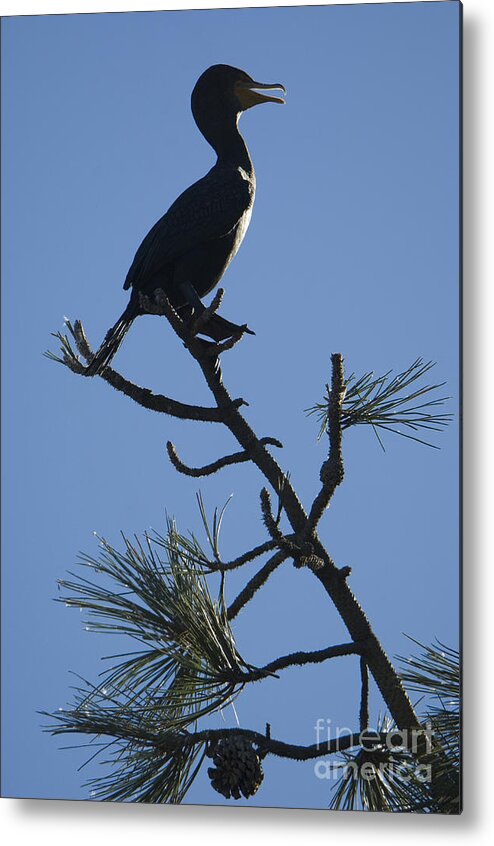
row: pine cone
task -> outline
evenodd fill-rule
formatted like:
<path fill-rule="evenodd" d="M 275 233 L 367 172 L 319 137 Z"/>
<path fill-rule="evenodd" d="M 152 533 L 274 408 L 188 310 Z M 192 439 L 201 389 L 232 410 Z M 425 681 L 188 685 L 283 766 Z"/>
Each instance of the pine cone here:
<path fill-rule="evenodd" d="M 232 797 L 238 800 L 243 795 L 246 799 L 255 794 L 261 785 L 263 778 L 263 773 L 260 758 L 249 741 L 241 736 L 232 736 L 220 740 L 214 749 L 213 758 L 214 767 L 208 768 L 208 774 L 211 780 L 212 787 L 228 799 Z"/>

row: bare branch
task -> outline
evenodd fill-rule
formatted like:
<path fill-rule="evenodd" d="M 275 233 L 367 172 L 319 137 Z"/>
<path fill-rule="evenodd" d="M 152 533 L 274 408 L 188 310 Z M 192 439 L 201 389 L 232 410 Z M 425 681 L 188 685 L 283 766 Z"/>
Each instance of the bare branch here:
<path fill-rule="evenodd" d="M 310 536 L 316 527 L 331 499 L 337 486 L 343 481 L 344 471 L 342 452 L 342 436 L 341 419 L 342 405 L 345 393 L 345 384 L 343 364 L 343 357 L 339 354 L 332 354 L 332 381 L 328 404 L 328 419 L 329 453 L 328 458 L 321 467 L 320 478 L 322 486 L 312 505 L 309 515 L 305 532 L 306 536 Z"/>
<path fill-rule="evenodd" d="M 183 321 L 175 309 L 162 289 L 156 289 L 152 298 L 140 293 L 140 303 L 145 312 L 151 314 L 155 314 L 161 316 L 166 316 L 172 327 L 176 333 L 181 339 L 185 341 L 186 333 L 186 327 Z"/>
<path fill-rule="evenodd" d="M 283 758 L 301 761 L 314 759 L 325 755 L 339 753 L 355 747 L 361 746 L 363 739 L 360 732 L 343 735 L 336 734 L 334 738 L 330 738 L 308 746 L 302 746 L 290 744 L 273 739 L 269 733 L 263 734 L 249 729 L 233 728 L 235 729 L 222 728 L 218 729 L 208 729 L 198 732 L 185 734 L 187 744 L 207 743 L 213 746 L 220 738 L 238 736 L 244 737 L 257 746 L 263 755 L 270 754 Z M 376 743 L 383 744 L 388 743 L 393 744 L 395 737 L 397 745 L 402 739 L 402 734 L 390 733 L 376 733 Z M 156 745 L 160 744 L 157 738 Z"/>
<path fill-rule="evenodd" d="M 107 366 L 100 375 L 103 380 L 138 403 L 146 408 L 180 418 L 208 422 L 223 422 L 222 410 L 217 408 L 208 408 L 184 404 L 159 394 L 154 394 L 151 390 L 135 385 Z M 238 407 L 243 404 L 243 400 L 235 400 L 234 404 Z"/>
<path fill-rule="evenodd" d="M 274 674 L 280 670 L 295 666 L 302 666 L 308 664 L 321 663 L 332 658 L 353 655 L 360 655 L 364 646 L 351 642 L 333 646 L 320 650 L 308 652 L 299 651 L 279 658 L 262 667 L 243 672 L 242 676 L 242 680 L 247 681 L 256 681 Z"/>
<path fill-rule="evenodd" d="M 284 550 L 288 556 L 293 558 L 295 567 L 299 568 L 307 566 L 314 571 L 324 566 L 324 561 L 319 556 L 314 554 L 314 548 L 311 542 L 305 541 L 298 543 L 296 539 L 284 535 L 280 530 L 272 512 L 269 492 L 264 488 L 261 492 L 261 505 L 264 524 L 279 548 Z"/>
<path fill-rule="evenodd" d="M 262 514 L 264 524 L 268 532 L 279 548 L 285 551 L 287 556 L 296 557 L 300 554 L 300 549 L 294 542 L 290 540 L 281 532 L 272 512 L 270 496 L 267 489 L 263 488 L 260 493 Z"/>
<path fill-rule="evenodd" d="M 116 390 L 126 395 L 144 408 L 178 418 L 206 422 L 224 422 L 224 411 L 219 408 L 210 408 L 186 404 L 172 399 L 160 394 L 155 394 L 149 389 L 141 387 L 131 382 L 110 367 L 105 367 L 99 376 Z M 73 372 L 80 375 L 85 375 L 86 368 L 71 347 L 68 338 L 60 333 L 54 333 L 61 344 L 62 358 L 50 353 L 45 354 L 50 358 L 65 365 Z M 79 354 L 88 362 L 92 361 L 93 355 L 80 320 L 75 321 L 74 326 L 67 320 L 66 325 L 74 340 Z M 235 399 L 232 404 L 237 408 L 245 404 L 243 399 Z"/>
<path fill-rule="evenodd" d="M 167 446 L 168 455 L 172 464 L 177 470 L 185 475 L 195 477 L 199 477 L 213 474 L 226 466 L 234 464 L 239 464 L 251 460 L 250 455 L 245 451 L 238 452 L 222 457 L 216 461 L 198 468 L 189 467 L 181 461 L 172 442 L 168 441 Z M 274 438 L 266 437 L 260 439 L 261 443 L 282 447 L 280 441 Z"/>
<path fill-rule="evenodd" d="M 242 608 L 250 601 L 256 592 L 266 581 L 272 573 L 289 555 L 283 550 L 278 550 L 249 582 L 227 609 L 227 616 L 228 620 L 234 619 Z"/>
<path fill-rule="evenodd" d="M 212 572 L 226 572 L 237 568 L 251 561 L 267 552 L 276 548 L 276 544 L 274 540 L 270 540 L 246 552 L 229 562 L 207 562 L 208 569 Z"/>

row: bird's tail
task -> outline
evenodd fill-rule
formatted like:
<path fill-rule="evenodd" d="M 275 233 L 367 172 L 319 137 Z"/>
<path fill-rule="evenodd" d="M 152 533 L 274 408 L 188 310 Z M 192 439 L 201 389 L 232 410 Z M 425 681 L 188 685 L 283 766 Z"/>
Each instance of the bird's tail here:
<path fill-rule="evenodd" d="M 126 309 L 116 323 L 107 333 L 99 349 L 86 369 L 86 375 L 93 376 L 99 374 L 104 368 L 108 366 L 122 343 L 124 337 L 138 313 L 130 302 Z"/>

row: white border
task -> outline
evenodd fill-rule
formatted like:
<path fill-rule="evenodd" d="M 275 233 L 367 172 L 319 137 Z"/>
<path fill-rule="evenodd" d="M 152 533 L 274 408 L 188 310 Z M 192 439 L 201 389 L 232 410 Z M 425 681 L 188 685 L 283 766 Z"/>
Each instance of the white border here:
<path fill-rule="evenodd" d="M 134 846 L 144 838 L 159 843 L 181 843 L 187 838 L 201 846 L 230 840 L 240 846 L 257 841 L 289 846 L 299 841 L 321 843 L 352 837 L 368 844 L 415 844 L 424 836 L 449 845 L 473 836 L 477 844 L 486 841 L 494 817 L 491 793 L 490 734 L 494 696 L 492 653 L 487 642 L 493 616 L 494 586 L 494 560 L 488 560 L 488 538 L 492 515 L 491 467 L 494 441 L 493 419 L 488 402 L 494 392 L 491 341 L 494 334 L 494 272 L 491 246 L 494 239 L 494 217 L 492 84 L 494 77 L 494 0 L 464 0 L 465 35 L 464 138 L 465 190 L 464 218 L 465 274 L 464 339 L 465 343 L 464 438 L 465 490 L 465 553 L 464 564 L 465 626 L 464 630 L 466 710 L 464 812 L 460 818 L 428 817 L 404 815 L 329 814 L 325 812 L 203 807 L 165 807 L 34 800 L 1 800 L 0 815 L 5 841 L 12 845 L 49 839 L 50 846 L 96 846 L 111 841 L 123 846 Z M 332 3 L 256 2 L 149 2 L 42 0 L 0 0 L 1 15 L 77 12 L 282 5 L 337 5 Z"/>
<path fill-rule="evenodd" d="M 321 5 L 339 5 L 335 3 L 317 1 L 306 3 L 295 0 L 252 0 L 251 2 L 230 0 L 223 2 L 218 2 L 206 0 L 165 0 L 161 2 L 151 0 L 136 2 L 121 0 L 70 0 L 0 0 L 0 14 L 7 15 L 47 14 L 104 12 L 121 11 L 145 11 L 171 9 L 198 9 L 251 7 Z M 376 0 L 359 0 L 364 3 L 372 3 Z M 437 2 L 437 0 L 422 0 L 422 2 Z M 392 0 L 384 0 L 385 3 Z M 345 5 L 352 5 L 351 2 Z"/>

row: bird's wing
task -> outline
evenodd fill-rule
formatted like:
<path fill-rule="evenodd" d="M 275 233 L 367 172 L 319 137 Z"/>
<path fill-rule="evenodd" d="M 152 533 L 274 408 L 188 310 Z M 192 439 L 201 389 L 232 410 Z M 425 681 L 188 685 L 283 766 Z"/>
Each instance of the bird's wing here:
<path fill-rule="evenodd" d="M 225 236 L 234 228 L 254 200 L 254 184 L 238 170 L 221 171 L 214 168 L 206 176 L 191 186 L 176 200 L 165 214 L 152 228 L 146 236 L 137 251 L 125 281 L 124 288 L 135 287 L 140 288 L 145 281 L 160 272 L 162 268 L 182 255 L 206 242 Z"/>

